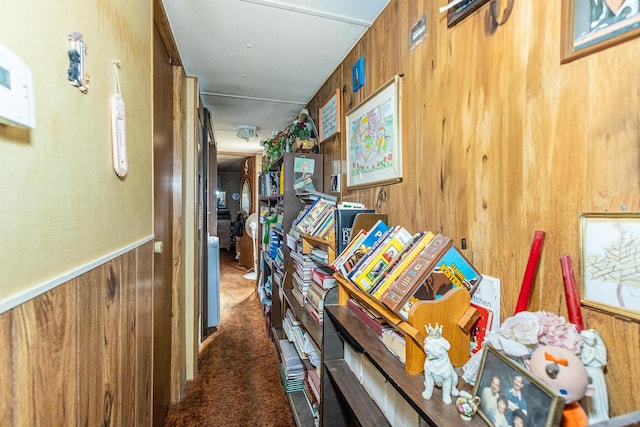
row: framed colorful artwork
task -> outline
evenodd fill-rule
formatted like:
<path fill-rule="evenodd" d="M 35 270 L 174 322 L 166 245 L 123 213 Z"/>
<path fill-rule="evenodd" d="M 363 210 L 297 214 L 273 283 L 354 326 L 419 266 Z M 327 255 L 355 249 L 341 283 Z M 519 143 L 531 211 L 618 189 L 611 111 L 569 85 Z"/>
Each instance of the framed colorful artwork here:
<path fill-rule="evenodd" d="M 396 75 L 359 105 L 346 114 L 346 163 L 347 189 L 401 182 L 402 176 L 401 99 L 401 77 Z"/>
<path fill-rule="evenodd" d="M 640 35 L 640 1 L 636 0 L 562 0 L 561 62 L 566 63 L 612 46 Z"/>
<path fill-rule="evenodd" d="M 478 414 L 489 426 L 494 427 L 516 425 L 554 427 L 558 427 L 562 419 L 562 414 L 565 404 L 564 399 L 541 380 L 534 376 L 531 372 L 488 344 L 483 350 L 482 360 L 476 381 L 474 386 L 473 395 L 480 397 L 480 404 L 478 410 Z M 516 422 L 515 418 L 520 418 L 520 423 Z M 517 389 L 518 393 L 512 393 Z"/>
<path fill-rule="evenodd" d="M 640 271 L 638 267 L 640 263 L 640 213 L 581 213 L 580 218 L 582 275 L 583 281 L 582 305 L 591 307 L 633 320 L 640 321 Z"/>

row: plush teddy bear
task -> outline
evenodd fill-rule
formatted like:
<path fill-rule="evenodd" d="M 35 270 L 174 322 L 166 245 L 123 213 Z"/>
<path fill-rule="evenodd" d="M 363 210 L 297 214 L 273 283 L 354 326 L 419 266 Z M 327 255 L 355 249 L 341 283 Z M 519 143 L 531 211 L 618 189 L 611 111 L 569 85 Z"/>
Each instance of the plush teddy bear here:
<path fill-rule="evenodd" d="M 565 407 L 563 412 L 562 427 L 583 427 L 589 424 L 587 416 L 578 401 L 585 396 L 591 396 L 594 390 L 585 367 L 580 358 L 565 348 L 554 346 L 540 346 L 532 353 L 530 361 L 530 369 L 533 374 L 565 398 Z"/>

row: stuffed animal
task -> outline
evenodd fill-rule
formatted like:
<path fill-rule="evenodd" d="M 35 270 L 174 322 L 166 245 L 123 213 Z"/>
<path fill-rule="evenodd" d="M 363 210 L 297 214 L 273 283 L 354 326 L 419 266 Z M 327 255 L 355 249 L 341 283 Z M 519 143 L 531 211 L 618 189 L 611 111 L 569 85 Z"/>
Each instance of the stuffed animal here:
<path fill-rule="evenodd" d="M 579 357 L 564 348 L 556 346 L 540 346 L 532 353 L 530 361 L 530 369 L 533 374 L 565 398 L 565 408 L 563 412 L 562 427 L 583 427 L 589 424 L 586 414 L 580 405 L 579 400 L 586 396 L 592 395 L 594 391 L 585 367 Z"/>
<path fill-rule="evenodd" d="M 442 335 L 442 326 L 437 324 L 434 329 L 430 324 L 426 327 L 428 336 L 424 341 L 424 348 L 426 355 L 424 366 L 424 381 L 425 389 L 422 394 L 423 398 L 427 399 L 431 399 L 435 385 L 442 387 L 442 399 L 445 404 L 451 404 L 452 400 L 451 396 L 458 396 L 459 392 L 456 387 L 458 383 L 458 377 L 450 361 L 448 354 L 450 344 Z"/>

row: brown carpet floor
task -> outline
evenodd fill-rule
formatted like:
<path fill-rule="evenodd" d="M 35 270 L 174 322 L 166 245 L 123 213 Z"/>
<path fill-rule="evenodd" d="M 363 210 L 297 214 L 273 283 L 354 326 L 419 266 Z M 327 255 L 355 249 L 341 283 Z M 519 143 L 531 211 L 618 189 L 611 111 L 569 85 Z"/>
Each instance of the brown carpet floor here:
<path fill-rule="evenodd" d="M 273 341 L 267 336 L 261 305 L 255 292 L 255 282 L 242 277 L 246 270 L 238 268 L 232 252 L 222 249 L 220 253 L 221 269 L 221 294 L 220 298 L 221 312 L 220 327 L 202 343 L 199 358 L 199 371 L 196 378 L 186 385 L 183 399 L 170 407 L 164 426 L 267 426 L 282 427 L 295 426 L 290 406 L 280 380 L 280 364 Z"/>

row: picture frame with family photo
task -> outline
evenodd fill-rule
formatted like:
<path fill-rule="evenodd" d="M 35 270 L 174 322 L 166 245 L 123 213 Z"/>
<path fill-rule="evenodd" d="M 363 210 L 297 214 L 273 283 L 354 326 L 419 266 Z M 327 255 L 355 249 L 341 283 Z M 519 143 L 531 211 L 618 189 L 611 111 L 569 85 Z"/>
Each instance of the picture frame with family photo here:
<path fill-rule="evenodd" d="M 480 397 L 480 403 L 478 409 L 478 414 L 490 427 L 529 427 L 533 426 L 556 427 L 560 425 L 565 402 L 563 398 L 524 367 L 490 345 L 485 345 L 483 352 L 482 360 L 472 395 Z"/>

